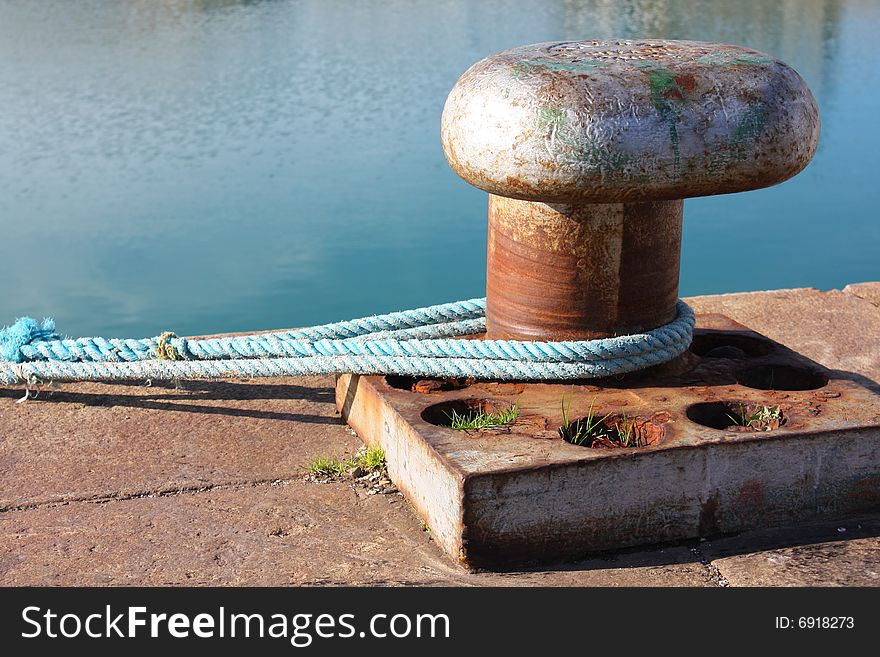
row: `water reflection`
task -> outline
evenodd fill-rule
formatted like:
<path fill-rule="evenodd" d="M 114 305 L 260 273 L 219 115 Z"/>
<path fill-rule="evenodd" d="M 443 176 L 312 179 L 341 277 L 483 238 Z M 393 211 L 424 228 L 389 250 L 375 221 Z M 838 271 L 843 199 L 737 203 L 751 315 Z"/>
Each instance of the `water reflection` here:
<path fill-rule="evenodd" d="M 781 0 L 777 2 L 762 0 L 741 0 L 737 2 L 720 2 L 708 0 L 693 0 L 687 1 L 657 0 L 649 2 L 642 0 L 564 0 L 561 30 L 569 34 L 594 34 L 606 37 L 621 35 L 632 36 L 662 36 L 666 38 L 687 39 L 739 44 L 762 50 L 792 64 L 809 82 L 817 99 L 824 95 L 824 88 L 829 81 L 830 65 L 834 57 L 842 1 L 838 0 Z"/>
<path fill-rule="evenodd" d="M 823 138 L 816 160 L 802 175 L 779 188 L 687 202 L 682 291 L 696 293 L 801 285 L 828 287 L 878 277 L 880 243 L 874 215 L 879 195 L 865 164 L 880 145 L 873 118 L 878 109 L 879 7 L 868 0 L 627 1 L 485 2 L 216 1 L 38 2 L 0 1 L 0 170 L 0 254 L 6 286 L 0 298 L 0 324 L 19 314 L 53 314 L 68 333 L 154 334 L 168 327 L 185 334 L 298 325 L 483 294 L 486 196 L 455 178 L 445 163 L 439 143 L 439 117 L 446 94 L 464 68 L 490 52 L 525 43 L 557 39 L 650 36 L 740 43 L 780 56 L 799 70 L 813 89 L 823 114 Z"/>

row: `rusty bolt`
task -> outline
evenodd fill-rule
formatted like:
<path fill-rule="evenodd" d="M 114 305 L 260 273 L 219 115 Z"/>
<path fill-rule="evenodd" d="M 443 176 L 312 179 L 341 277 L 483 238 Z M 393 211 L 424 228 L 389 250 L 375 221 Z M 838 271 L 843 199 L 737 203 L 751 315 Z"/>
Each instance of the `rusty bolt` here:
<path fill-rule="evenodd" d="M 819 119 L 815 100 L 802 78 L 786 64 L 763 53 L 737 46 L 669 40 L 609 40 L 543 43 L 503 51 L 478 62 L 461 76 L 447 99 L 442 118 L 442 142 L 449 165 L 467 182 L 490 193 L 487 268 L 487 332 L 494 339 L 588 339 L 652 329 L 674 319 L 678 288 L 683 198 L 751 190 L 782 182 L 802 170 L 812 158 L 818 143 Z"/>

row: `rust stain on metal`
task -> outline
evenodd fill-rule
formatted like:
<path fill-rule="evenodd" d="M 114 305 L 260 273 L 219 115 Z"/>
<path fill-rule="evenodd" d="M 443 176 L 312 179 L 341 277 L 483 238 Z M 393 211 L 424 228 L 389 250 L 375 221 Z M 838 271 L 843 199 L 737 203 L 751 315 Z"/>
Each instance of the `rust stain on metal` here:
<path fill-rule="evenodd" d="M 492 339 L 550 340 L 582 340 L 643 331 L 674 320 L 678 290 L 682 211 L 682 201 L 616 204 L 548 205 L 491 195 L 489 203 L 489 230 L 487 256 L 487 333 Z"/>
<path fill-rule="evenodd" d="M 736 506 L 743 508 L 749 508 L 753 510 L 758 510 L 764 506 L 765 502 L 765 496 L 764 485 L 759 481 L 752 480 L 742 486 L 739 493 L 736 498 Z"/>

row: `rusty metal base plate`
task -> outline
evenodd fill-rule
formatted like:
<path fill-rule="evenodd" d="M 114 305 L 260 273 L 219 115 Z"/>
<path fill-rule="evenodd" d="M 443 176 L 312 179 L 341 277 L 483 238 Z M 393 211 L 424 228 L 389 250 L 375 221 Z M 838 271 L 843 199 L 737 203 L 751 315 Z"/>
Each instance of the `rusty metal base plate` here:
<path fill-rule="evenodd" d="M 870 382 L 850 373 L 831 371 L 722 315 L 700 315 L 691 350 L 670 364 L 611 380 L 579 382 L 529 383 L 416 380 L 403 377 L 340 376 L 335 391 L 340 412 L 366 443 L 384 447 L 391 477 L 429 526 L 436 541 L 455 560 L 468 567 L 493 567 L 550 559 L 574 558 L 596 551 L 726 533 L 880 508 L 880 397 Z M 621 426 L 633 447 L 577 446 L 560 438 L 564 404 L 568 406 L 569 424 L 592 414 L 611 430 Z M 448 428 L 450 411 L 502 409 L 516 403 L 520 415 L 511 426 L 477 431 Z M 740 427 L 767 406 L 763 419 Z"/>

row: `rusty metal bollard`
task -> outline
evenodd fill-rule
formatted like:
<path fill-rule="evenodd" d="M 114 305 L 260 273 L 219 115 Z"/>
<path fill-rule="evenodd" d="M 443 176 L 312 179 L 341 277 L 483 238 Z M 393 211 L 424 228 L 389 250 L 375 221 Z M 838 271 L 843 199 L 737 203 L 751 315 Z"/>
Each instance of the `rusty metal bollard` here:
<path fill-rule="evenodd" d="M 495 339 L 580 340 L 637 332 L 659 326 L 674 319 L 678 290 L 683 198 L 737 192 L 777 185 L 807 166 L 817 147 L 820 120 L 815 100 L 802 78 L 786 64 L 763 53 L 737 46 L 670 40 L 609 40 L 543 43 L 503 51 L 478 62 L 462 75 L 447 98 L 442 120 L 442 145 L 451 168 L 467 182 L 490 193 L 487 268 L 487 336 Z"/>

